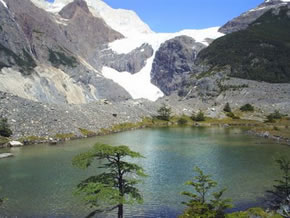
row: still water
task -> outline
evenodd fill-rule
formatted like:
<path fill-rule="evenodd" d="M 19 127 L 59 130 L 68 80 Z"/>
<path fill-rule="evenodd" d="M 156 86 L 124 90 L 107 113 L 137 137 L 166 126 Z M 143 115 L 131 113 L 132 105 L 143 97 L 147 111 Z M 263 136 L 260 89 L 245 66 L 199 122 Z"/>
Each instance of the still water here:
<path fill-rule="evenodd" d="M 193 167 L 198 166 L 207 174 L 213 175 L 213 179 L 218 181 L 220 188 L 227 187 L 226 196 L 232 198 L 236 209 L 242 209 L 249 206 L 261 205 L 266 190 L 272 186 L 274 179 L 279 178 L 280 172 L 273 160 L 278 153 L 290 156 L 290 150 L 289 146 L 272 143 L 264 139 L 246 135 L 241 129 L 207 128 L 164 128 L 160 129 L 147 129 L 121 133 L 108 136 L 71 141 L 57 146 L 41 145 L 29 146 L 12 150 L 13 158 L 0 160 L 0 184 L 2 188 L 1 195 L 9 199 L 0 210 L 0 215 L 24 217 L 84 217 L 92 210 L 85 206 L 79 198 L 73 195 L 73 191 L 77 184 L 83 179 L 94 173 L 96 169 L 84 170 L 74 168 L 71 163 L 72 158 L 77 154 L 88 150 L 97 142 L 107 143 L 117 145 L 123 144 L 147 157 L 137 162 L 145 168 L 149 176 L 140 187 L 144 197 L 144 204 L 131 206 L 125 208 L 126 217 L 175 217 L 183 211 L 181 203 L 184 199 L 180 194 L 183 190 L 189 190 L 182 184 L 193 177 Z M 112 217 L 112 214 L 103 214 L 98 217 Z"/>

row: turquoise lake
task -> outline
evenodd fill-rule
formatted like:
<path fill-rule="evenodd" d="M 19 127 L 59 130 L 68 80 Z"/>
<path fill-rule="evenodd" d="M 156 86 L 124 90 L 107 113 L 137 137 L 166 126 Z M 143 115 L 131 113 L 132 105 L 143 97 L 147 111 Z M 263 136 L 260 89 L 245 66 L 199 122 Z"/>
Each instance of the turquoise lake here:
<path fill-rule="evenodd" d="M 97 142 L 106 143 L 114 145 L 127 145 L 133 150 L 140 152 L 145 158 L 137 161 L 146 171 L 149 176 L 139 187 L 144 197 L 144 205 L 125 206 L 125 217 L 175 217 L 182 213 L 184 206 L 180 203 L 186 199 L 179 194 L 185 190 L 191 190 L 183 184 L 193 177 L 193 167 L 198 166 L 207 174 L 211 174 L 214 180 L 218 182 L 220 188 L 227 188 L 226 197 L 232 198 L 235 206 L 234 210 L 243 209 L 251 206 L 262 205 L 266 190 L 270 189 L 274 180 L 282 176 L 273 159 L 280 154 L 290 156 L 290 147 L 274 143 L 265 139 L 247 135 L 242 129 L 228 128 L 162 128 L 160 129 L 144 129 L 105 136 L 72 141 L 55 146 L 46 145 L 44 144 L 17 148 L 10 150 L 16 157 L 0 160 L 0 176 L 1 195 L 8 198 L 0 212 L 0 216 L 37 217 L 85 217 L 92 209 L 86 207 L 78 197 L 72 194 L 78 182 L 95 173 L 97 169 L 83 170 L 72 167 L 71 159 L 77 154 L 86 151 Z M 101 214 L 96 217 L 114 217 L 115 213 L 111 214 Z M 9 150 L 0 150 L 4 152 Z"/>

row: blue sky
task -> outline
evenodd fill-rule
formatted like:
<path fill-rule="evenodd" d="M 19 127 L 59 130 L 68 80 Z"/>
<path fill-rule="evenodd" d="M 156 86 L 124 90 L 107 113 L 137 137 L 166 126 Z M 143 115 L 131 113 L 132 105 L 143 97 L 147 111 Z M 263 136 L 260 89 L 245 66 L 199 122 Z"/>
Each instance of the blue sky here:
<path fill-rule="evenodd" d="M 222 25 L 231 19 L 252 8 L 263 2 L 263 0 L 103 0 L 113 8 L 121 8 L 134 10 L 141 18 L 145 22 L 150 26 L 153 31 L 160 32 L 176 32 L 185 29 L 198 29 Z"/>

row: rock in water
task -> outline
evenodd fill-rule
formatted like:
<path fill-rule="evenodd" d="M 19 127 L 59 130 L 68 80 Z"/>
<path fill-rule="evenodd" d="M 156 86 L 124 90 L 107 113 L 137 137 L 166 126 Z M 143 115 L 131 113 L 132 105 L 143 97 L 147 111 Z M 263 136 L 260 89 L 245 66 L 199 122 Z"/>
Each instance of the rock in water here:
<path fill-rule="evenodd" d="M 11 157 L 15 156 L 14 155 L 10 153 L 3 153 L 1 154 L 0 155 L 0 159 Z"/>
<path fill-rule="evenodd" d="M 23 143 L 22 143 L 18 141 L 10 141 L 9 144 L 10 147 L 19 147 L 23 146 Z"/>

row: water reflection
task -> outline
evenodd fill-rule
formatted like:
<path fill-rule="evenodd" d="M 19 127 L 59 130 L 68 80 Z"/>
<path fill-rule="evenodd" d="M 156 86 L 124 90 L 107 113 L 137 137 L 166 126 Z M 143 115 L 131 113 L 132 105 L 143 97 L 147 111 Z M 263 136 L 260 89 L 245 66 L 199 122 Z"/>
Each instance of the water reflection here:
<path fill-rule="evenodd" d="M 193 177 L 193 166 L 198 166 L 208 174 L 212 174 L 214 179 L 218 181 L 221 187 L 228 187 L 226 195 L 234 200 L 236 205 L 241 206 L 257 203 L 264 196 L 265 190 L 271 187 L 273 180 L 278 177 L 279 173 L 273 162 L 273 155 L 278 152 L 290 155 L 289 147 L 270 143 L 266 140 L 245 135 L 241 129 L 207 128 L 165 128 L 163 129 L 150 129 L 127 132 L 101 137 L 72 141 L 60 146 L 39 145 L 27 147 L 11 151 L 17 155 L 13 158 L 0 161 L 0 184 L 3 188 L 3 194 L 10 199 L 3 210 L 4 215 L 15 216 L 73 216 L 77 217 L 86 215 L 90 210 L 83 205 L 80 200 L 72 194 L 74 188 L 79 181 L 95 173 L 95 169 L 84 171 L 72 167 L 71 162 L 74 155 L 87 150 L 97 141 L 116 145 L 123 144 L 128 145 L 133 149 L 143 154 L 146 158 L 138 161 L 150 176 L 140 186 L 144 196 L 145 204 L 127 207 L 125 211 L 128 217 L 174 217 L 182 212 L 183 206 L 179 203 L 184 199 L 179 193 L 185 189 L 184 182 Z"/>

